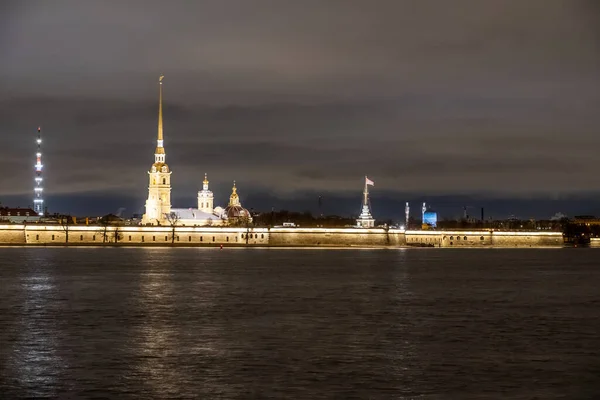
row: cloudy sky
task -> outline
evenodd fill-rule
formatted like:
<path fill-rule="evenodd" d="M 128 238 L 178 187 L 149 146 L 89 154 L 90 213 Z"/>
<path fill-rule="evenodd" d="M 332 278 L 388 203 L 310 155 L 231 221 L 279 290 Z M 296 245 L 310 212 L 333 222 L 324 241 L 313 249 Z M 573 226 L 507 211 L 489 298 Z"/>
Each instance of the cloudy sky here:
<path fill-rule="evenodd" d="M 0 7 L 0 168 L 0 201 L 7 206 L 31 204 L 36 127 L 43 126 L 48 205 L 58 211 L 113 212 L 118 205 L 140 213 L 147 193 L 147 171 L 153 161 L 156 134 L 158 75 L 165 74 L 165 145 L 173 182 L 173 204 L 190 208 L 206 171 L 219 204 L 225 203 L 235 178 L 245 205 L 270 210 L 271 206 L 314 209 L 319 193 L 328 199 L 329 211 L 357 209 L 365 173 L 377 183 L 372 198 L 375 215 L 378 195 L 381 201 L 380 213 L 395 216 L 394 203 L 422 200 L 437 201 L 439 209 L 483 204 L 486 200 L 512 199 L 517 215 L 524 199 L 549 201 L 576 198 L 585 200 L 559 205 L 575 212 L 593 212 L 600 183 L 598 172 L 600 140 L 600 4 L 594 0 L 419 0 L 365 1 L 343 0 L 87 1 L 30 1 L 3 1 Z"/>

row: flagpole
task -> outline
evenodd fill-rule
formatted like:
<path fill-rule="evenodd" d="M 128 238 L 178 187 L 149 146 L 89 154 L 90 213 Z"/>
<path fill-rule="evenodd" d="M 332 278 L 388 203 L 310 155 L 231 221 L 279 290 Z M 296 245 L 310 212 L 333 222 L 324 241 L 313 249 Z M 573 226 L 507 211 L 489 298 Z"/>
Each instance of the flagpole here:
<path fill-rule="evenodd" d="M 368 200 L 368 193 L 367 176 L 365 176 L 365 181 L 364 198 L 364 205 L 369 205 L 367 204 Z"/>

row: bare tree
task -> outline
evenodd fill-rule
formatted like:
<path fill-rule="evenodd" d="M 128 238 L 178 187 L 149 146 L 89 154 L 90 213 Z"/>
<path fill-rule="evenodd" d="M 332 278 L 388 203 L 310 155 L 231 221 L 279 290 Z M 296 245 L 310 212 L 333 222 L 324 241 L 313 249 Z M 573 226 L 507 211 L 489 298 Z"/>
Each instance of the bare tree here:
<path fill-rule="evenodd" d="M 123 239 L 123 234 L 121 233 L 121 229 L 120 225 L 116 225 L 113 231 L 112 230 L 112 235 L 111 235 L 114 241 L 114 243 L 117 243 L 120 242 L 118 241 Z"/>
<path fill-rule="evenodd" d="M 180 219 L 180 216 L 174 212 L 169 212 L 171 213 L 165 214 L 166 219 L 170 225 L 171 227 L 171 242 L 173 245 L 176 237 L 176 227 Z"/>
<path fill-rule="evenodd" d="M 69 241 L 69 237 L 70 225 L 71 225 L 73 221 L 72 222 L 73 217 L 69 215 L 62 215 L 60 216 L 59 217 L 59 221 L 63 231 L 65 232 L 65 242 L 68 246 Z"/>
<path fill-rule="evenodd" d="M 109 241 L 108 227 L 110 224 L 110 220 L 109 215 L 101 217 L 98 221 L 98 222 L 102 228 L 98 232 L 102 235 L 103 243 L 106 243 L 108 239 Z"/>

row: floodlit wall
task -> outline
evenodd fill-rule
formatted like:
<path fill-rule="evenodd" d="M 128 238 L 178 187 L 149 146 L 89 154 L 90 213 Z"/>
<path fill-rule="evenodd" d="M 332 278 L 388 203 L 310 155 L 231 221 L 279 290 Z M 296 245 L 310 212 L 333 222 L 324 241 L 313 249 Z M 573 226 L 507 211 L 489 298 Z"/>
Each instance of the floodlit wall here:
<path fill-rule="evenodd" d="M 337 229 L 317 228 L 272 228 L 270 231 L 270 239 L 269 244 L 273 246 L 399 246 L 405 244 L 403 230 L 385 229 L 341 228 Z"/>
<path fill-rule="evenodd" d="M 556 246 L 560 247 L 564 246 L 563 236 L 561 232 L 537 232 L 493 232 L 493 246 L 504 247 L 533 247 Z"/>
<path fill-rule="evenodd" d="M 23 225 L 0 225 L 0 244 L 8 245 L 12 244 L 17 245 L 25 243 L 25 233 L 23 229 Z"/>
<path fill-rule="evenodd" d="M 143 227 L 129 226 L 121 227 L 81 226 L 73 225 L 68 227 L 68 242 L 66 228 L 59 225 L 39 225 L 31 226 L 22 227 L 14 226 L 15 232 L 20 232 L 21 244 L 44 245 L 93 245 L 105 245 L 109 244 L 161 246 L 174 244 L 191 246 L 214 245 L 268 245 L 268 229 L 222 228 L 207 228 L 179 227 L 174 230 L 169 227 Z M 1 235 L 0 242 L 5 243 Z"/>
<path fill-rule="evenodd" d="M 430 231 L 424 230 L 422 231 L 406 231 L 406 244 L 410 246 L 423 246 L 446 247 L 466 246 L 470 247 L 487 246 L 492 246 L 492 233 L 489 231 Z"/>
<path fill-rule="evenodd" d="M 600 247 L 600 238 L 591 238 L 590 245 L 590 247 Z"/>
<path fill-rule="evenodd" d="M 269 246 L 405 246 L 464 247 L 518 247 L 563 246 L 562 232 L 509 232 L 487 231 L 408 231 L 393 229 L 382 229 L 342 228 L 338 229 L 318 228 L 256 228 L 252 229 L 221 227 L 177 227 L 174 232 L 171 227 L 144 227 L 138 226 L 108 227 L 79 225 L 71 225 L 68 229 L 68 245 L 107 245 L 162 246 L 174 244 L 182 246 L 244 245 Z M 58 225 L 28 224 L 26 225 L 0 225 L 0 245 L 56 245 L 63 246 L 67 244 L 67 232 L 65 227 Z M 592 239 L 591 246 L 600 247 L 600 239 Z"/>
<path fill-rule="evenodd" d="M 458 247 L 479 247 L 483 246 L 504 247 L 528 247 L 551 246 L 563 246 L 563 238 L 561 232 L 520 232 L 515 231 L 511 232 L 487 231 L 406 231 L 406 243 L 410 246 Z"/>

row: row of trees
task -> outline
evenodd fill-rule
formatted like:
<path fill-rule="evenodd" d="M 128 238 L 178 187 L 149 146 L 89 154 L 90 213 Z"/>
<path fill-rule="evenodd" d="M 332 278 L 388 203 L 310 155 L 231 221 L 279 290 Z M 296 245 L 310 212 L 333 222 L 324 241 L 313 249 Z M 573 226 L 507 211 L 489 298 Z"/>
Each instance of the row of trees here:
<path fill-rule="evenodd" d="M 306 211 L 302 213 L 285 210 L 281 210 L 279 211 L 272 211 L 269 213 L 258 213 L 253 216 L 253 225 L 260 227 L 270 227 L 283 224 L 285 222 L 291 222 L 303 227 L 316 227 L 320 226 L 325 227 L 340 227 L 357 224 L 355 219 L 332 215 L 315 217 L 310 212 Z"/>
<path fill-rule="evenodd" d="M 115 223 L 115 217 L 109 214 L 109 215 L 99 218 L 98 219 L 96 225 L 98 225 L 97 233 L 101 236 L 103 243 L 118 243 L 123 237 L 120 228 L 123 224 Z M 69 244 L 69 236 L 71 228 L 76 222 L 75 217 L 68 215 L 61 215 L 57 217 L 60 226 L 65 233 L 65 243 Z"/>

